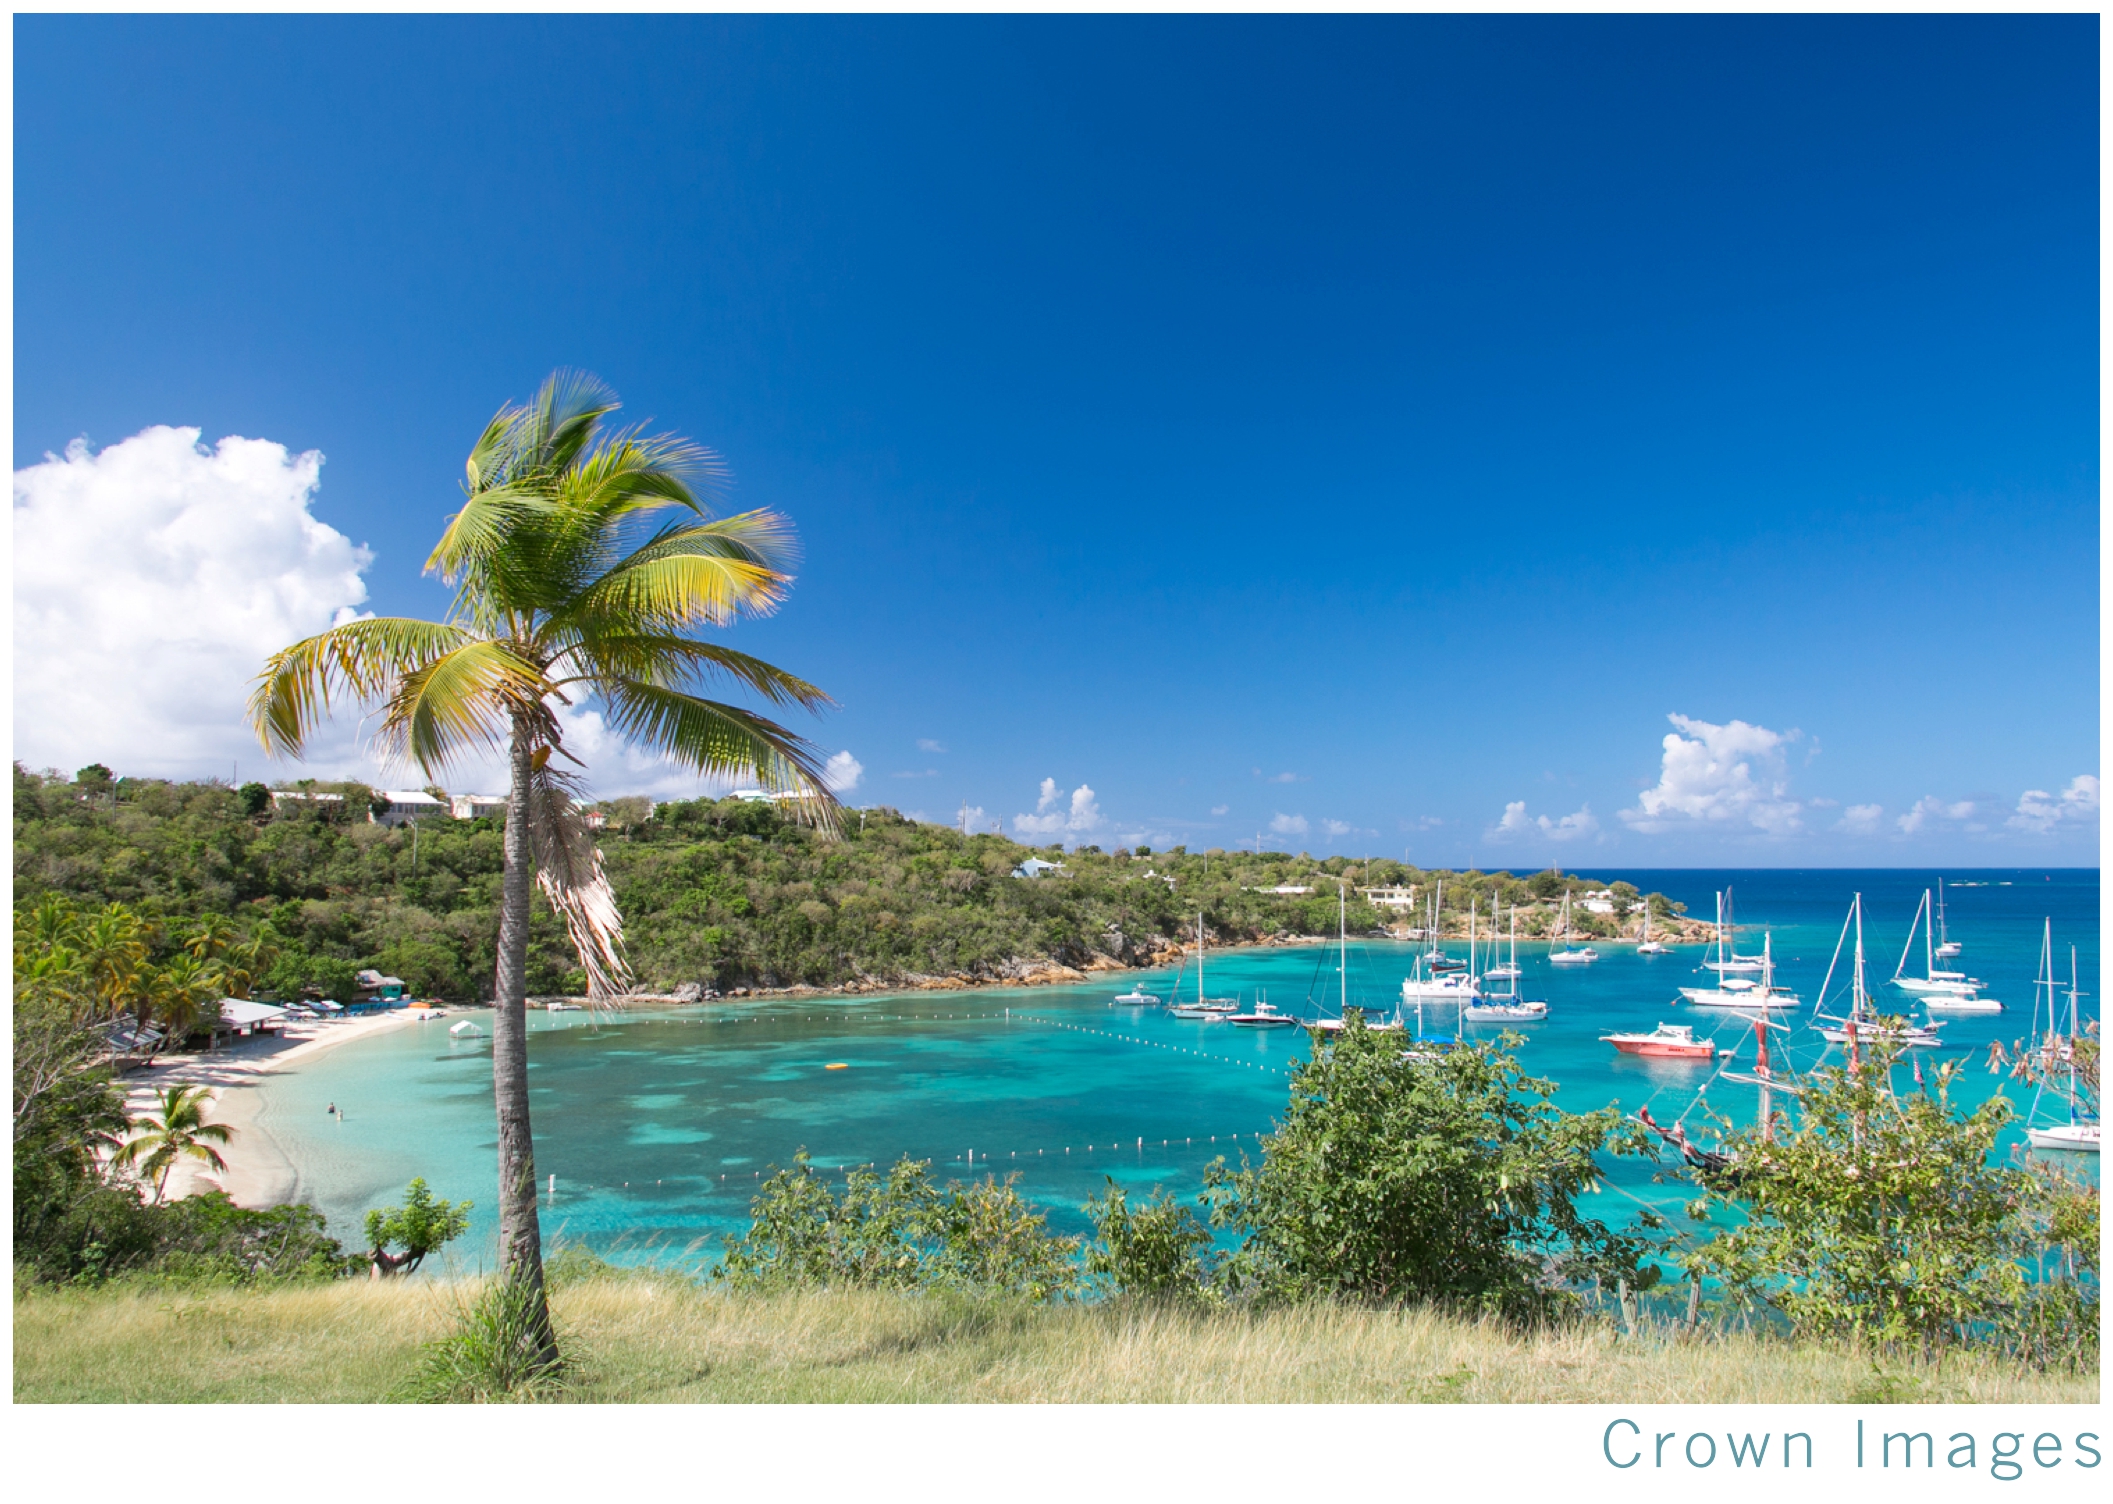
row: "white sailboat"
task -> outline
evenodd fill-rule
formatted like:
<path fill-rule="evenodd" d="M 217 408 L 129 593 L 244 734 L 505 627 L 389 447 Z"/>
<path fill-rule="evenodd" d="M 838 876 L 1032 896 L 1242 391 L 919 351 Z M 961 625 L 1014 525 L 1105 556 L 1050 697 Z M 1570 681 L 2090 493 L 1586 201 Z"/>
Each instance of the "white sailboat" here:
<path fill-rule="evenodd" d="M 1949 940 L 1945 922 L 1945 907 L 1943 885 L 1941 875 L 1938 880 L 1936 916 L 1938 933 L 1938 942 L 1933 955 L 1940 959 L 1951 959 L 1963 953 L 1963 944 Z"/>
<path fill-rule="evenodd" d="M 1848 1045 L 1853 1052 L 1859 1040 L 1885 1039 L 1904 1047 L 1928 1047 L 1943 1043 L 1936 1031 L 1942 1024 L 1917 1025 L 1907 1019 L 1887 1019 L 1878 1015 L 1865 985 L 1865 957 L 1862 926 L 1861 893 L 1855 894 L 1849 915 L 1815 1005 L 1813 1024 L 1830 1043 Z M 1844 1018 L 1821 1015 L 1816 1009 L 1824 1004 L 1827 989 L 1853 924 L 1855 940 L 1848 1017 Z"/>
<path fill-rule="evenodd" d="M 1980 999 L 1977 994 L 1982 984 L 1965 973 L 1936 969 L 1933 932 L 1929 922 L 1932 895 L 1926 889 L 1890 984 L 1923 999 L 1926 1006 L 1952 1012 L 1997 1013 L 2002 1011 L 2001 1004 L 1991 999 Z M 1905 967 L 1918 927 L 1924 936 L 1926 956 L 1924 978 L 1905 976 Z"/>
<path fill-rule="evenodd" d="M 1560 938 L 1564 948 L 1560 950 L 1552 950 L 1548 958 L 1551 964 L 1562 965 L 1585 964 L 1596 962 L 1599 958 L 1597 951 L 1589 946 L 1578 948 L 1570 945 L 1570 897 L 1567 888 L 1563 896 L 1560 925 Z"/>
<path fill-rule="evenodd" d="M 2066 1059 L 2069 1079 L 2065 1092 L 2069 1116 L 2067 1123 L 2039 1125 L 2033 1123 L 2047 1090 L 2048 1074 L 2043 1073 L 2027 1118 L 2027 1135 L 2032 1147 L 2038 1150 L 2101 1153 L 2102 1123 L 2087 1114 L 2078 1084 L 2075 1048 L 2079 1030 L 2076 950 L 2071 947 L 2072 975 L 2069 997 L 2068 1037 L 2064 1039 L 2057 1031 L 2056 985 L 2052 970 L 2051 919 L 2043 932 L 2042 972 L 2047 995 L 2049 1020 L 2042 1047 L 2042 1068 Z M 2039 981 L 2035 981 L 2034 1026 L 2038 1021 Z"/>
<path fill-rule="evenodd" d="M 1481 993 L 1470 969 L 1445 957 L 1434 941 L 1433 948 L 1419 956 L 1410 976 L 1404 979 L 1401 990 L 1402 1001 L 1406 1004 L 1426 1001 L 1469 1002 L 1479 1000 Z M 1439 898 L 1434 895 L 1430 908 L 1432 934 L 1436 937 L 1442 911 Z"/>
<path fill-rule="evenodd" d="M 1704 967 L 1721 975 L 1736 974 L 1749 975 L 1762 971 L 1762 957 L 1739 956 L 1736 950 L 1735 927 L 1732 917 L 1732 892 L 1728 888 L 1717 893 L 1716 958 L 1704 960 Z"/>
<path fill-rule="evenodd" d="M 1795 1008 L 1798 1004 L 1796 993 L 1773 986 L 1772 931 L 1764 934 L 1761 981 L 1737 976 L 1721 976 L 1715 988 L 1680 988 L 1680 994 L 1692 1005 L 1706 1007 L 1724 1007 L 1752 1011 Z"/>
<path fill-rule="evenodd" d="M 1203 913 L 1199 912 L 1197 924 L 1198 940 L 1198 972 L 1196 997 L 1192 1003 L 1181 1003 L 1177 994 L 1167 1011 L 1170 1016 L 1188 1019 L 1226 1017 L 1235 1013 L 1239 1006 L 1237 999 L 1220 998 L 1214 999 L 1207 996 L 1205 988 L 1205 959 L 1206 939 Z"/>
<path fill-rule="evenodd" d="M 1512 905 L 1510 913 L 1510 947 L 1508 957 L 1500 964 L 1490 966 L 1482 973 L 1485 980 L 1519 979 L 1523 974 L 1516 957 L 1516 906 Z M 1495 954 L 1493 945 L 1492 950 L 1493 959 Z M 1495 902 L 1493 898 L 1493 911 Z"/>
<path fill-rule="evenodd" d="M 1510 983 L 1508 992 L 1501 996 L 1492 995 L 1462 1007 L 1462 1020 L 1477 1022 L 1534 1022 L 1546 1019 L 1549 1009 L 1547 1002 L 1521 999 L 1518 990 L 1519 969 L 1516 964 L 1516 913 L 1514 908 L 1511 918 L 1511 947 L 1513 963 L 1503 970 Z M 1491 949 L 1494 954 L 1495 941 L 1493 936 Z M 1497 975 L 1495 968 L 1488 974 Z"/>
<path fill-rule="evenodd" d="M 1320 1018 L 1309 1026 L 1324 1033 L 1339 1033 L 1347 1024 L 1347 961 L 1346 888 L 1339 886 L 1339 1012 L 1337 1018 Z M 1401 1026 L 1397 1015 L 1391 1018 L 1380 1015 L 1368 1015 L 1365 1021 L 1365 1028 L 1376 1030 L 1398 1030 Z M 1236 1018 L 1233 1022 L 1245 1022 Z"/>
<path fill-rule="evenodd" d="M 1641 956 L 1650 956 L 1663 955 L 1672 953 L 1672 947 L 1651 938 L 1649 900 L 1646 896 L 1643 905 L 1643 929 L 1642 938 L 1636 953 Z"/>

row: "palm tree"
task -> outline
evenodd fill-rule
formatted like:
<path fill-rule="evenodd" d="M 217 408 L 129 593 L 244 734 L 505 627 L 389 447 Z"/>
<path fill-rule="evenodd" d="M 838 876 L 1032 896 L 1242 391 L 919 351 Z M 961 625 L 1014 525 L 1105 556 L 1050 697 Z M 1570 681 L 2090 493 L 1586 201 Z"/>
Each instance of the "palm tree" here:
<path fill-rule="evenodd" d="M 144 1114 L 131 1122 L 132 1136 L 118 1148 L 112 1160 L 115 1166 L 133 1170 L 152 1179 L 154 1202 L 160 1202 L 168 1175 L 182 1157 L 204 1159 L 216 1171 L 226 1171 L 226 1162 L 211 1145 L 229 1143 L 233 1131 L 225 1125 L 204 1122 L 203 1114 L 211 1092 L 203 1086 L 173 1086 L 156 1090 L 160 1115 Z"/>
<path fill-rule="evenodd" d="M 250 702 L 252 721 L 268 752 L 295 756 L 338 697 L 379 707 L 376 749 L 433 777 L 471 753 L 504 751 L 511 766 L 496 976 L 493 1062 L 499 1135 L 500 1269 L 529 1300 L 537 1361 L 556 1361 L 544 1294 L 526 1077 L 524 1004 L 531 874 L 567 927 L 595 996 L 613 996 L 629 984 L 620 949 L 622 922 L 578 806 L 559 708 L 595 698 L 608 728 L 634 743 L 702 773 L 751 775 L 771 790 L 796 794 L 802 815 L 832 829 L 837 811 L 809 742 L 759 714 L 692 692 L 713 679 L 729 680 L 773 702 L 818 710 L 831 702 L 818 688 L 760 660 L 690 634 L 774 609 L 789 586 L 793 539 L 788 520 L 767 510 L 715 518 L 705 505 L 724 475 L 716 455 L 680 437 L 606 426 L 617 399 L 594 378 L 556 372 L 527 404 L 500 409 L 468 457 L 464 507 L 452 516 L 425 566 L 456 589 L 448 621 L 384 618 L 348 622 L 273 655 Z"/>

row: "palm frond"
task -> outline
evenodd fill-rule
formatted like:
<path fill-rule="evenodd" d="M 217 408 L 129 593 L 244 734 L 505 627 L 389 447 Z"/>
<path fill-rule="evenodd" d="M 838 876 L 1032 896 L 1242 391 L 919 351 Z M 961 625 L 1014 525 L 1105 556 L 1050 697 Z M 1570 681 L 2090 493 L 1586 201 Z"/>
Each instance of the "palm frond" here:
<path fill-rule="evenodd" d="M 564 663 L 578 667 L 578 674 L 557 680 L 561 685 L 576 682 L 592 684 L 605 677 L 638 680 L 669 688 L 685 689 L 720 676 L 744 685 L 776 704 L 792 704 L 817 713 L 836 703 L 820 688 L 756 657 L 720 645 L 671 634 L 621 631 L 586 637 L 568 649 Z"/>
<path fill-rule="evenodd" d="M 376 750 L 386 758 L 411 761 L 432 776 L 472 749 L 499 751 L 505 747 L 514 711 L 534 711 L 550 688 L 537 666 L 521 657 L 509 644 L 473 639 L 403 675 L 388 700 L 375 739 Z"/>
<path fill-rule="evenodd" d="M 799 794 L 797 813 L 826 829 L 834 830 L 840 806 L 828 789 L 812 743 L 764 717 L 743 708 L 704 699 L 643 680 L 612 677 L 597 680 L 610 728 L 626 739 L 705 774 L 752 774 L 766 790 Z"/>
<path fill-rule="evenodd" d="M 785 568 L 796 559 L 796 545 L 789 522 L 778 513 L 762 511 L 665 529 L 612 566 L 554 615 L 554 627 L 592 631 L 595 620 L 673 633 L 700 625 L 724 625 L 741 612 L 759 616 L 774 611 L 792 582 Z"/>
<path fill-rule="evenodd" d="M 268 753 L 299 757 L 307 736 L 327 717 L 335 700 L 348 697 L 365 704 L 380 701 L 405 676 L 471 640 L 459 626 L 401 618 L 373 618 L 346 623 L 274 653 L 255 682 L 248 706 L 250 721 Z"/>
<path fill-rule="evenodd" d="M 623 923 L 613 890 L 603 870 L 602 856 L 577 805 L 575 780 L 547 761 L 533 773 L 528 798 L 528 828 L 537 868 L 537 881 L 551 907 L 562 919 L 588 979 L 590 999 L 605 1000 L 629 991 L 632 977 L 622 953 Z"/>

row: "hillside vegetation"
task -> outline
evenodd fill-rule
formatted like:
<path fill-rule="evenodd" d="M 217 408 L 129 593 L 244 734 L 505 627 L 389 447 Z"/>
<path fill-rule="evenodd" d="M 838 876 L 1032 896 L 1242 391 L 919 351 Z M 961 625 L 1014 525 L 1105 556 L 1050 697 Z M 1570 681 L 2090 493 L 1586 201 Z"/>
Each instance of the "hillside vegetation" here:
<path fill-rule="evenodd" d="M 1336 932 L 1338 885 L 1350 888 L 1349 931 L 1359 936 L 1402 917 L 1365 904 L 1358 887 L 1443 882 L 1447 933 L 1464 933 L 1469 904 L 1518 904 L 1521 935 L 1540 935 L 1553 924 L 1548 900 L 1600 884 L 1550 871 L 1534 875 L 1429 872 L 1397 862 L 1216 850 L 1059 851 L 912 821 L 887 808 L 852 812 L 833 838 L 797 824 L 769 805 L 731 800 L 668 803 L 647 813 L 643 801 L 613 801 L 600 843 L 626 920 L 628 953 L 641 989 L 904 985 L 938 977 L 990 983 L 1068 969 L 1169 963 L 1201 913 L 1213 945 Z M 18 907 L 52 894 L 87 909 L 115 902 L 175 930 L 213 914 L 230 916 L 247 938 L 268 925 L 272 960 L 259 981 L 259 995 L 349 995 L 353 969 L 368 965 L 405 979 L 416 993 L 464 1000 L 487 995 L 494 963 L 502 835 L 497 821 L 432 819 L 415 830 L 367 823 L 368 789 L 339 783 L 309 786 L 346 795 L 341 803 L 272 806 L 263 787 L 102 777 L 98 768 L 71 779 L 16 768 L 14 787 L 14 872 Z M 539 903 L 530 962 L 533 991 L 577 991 L 583 984 L 561 927 Z M 1064 871 L 1031 880 L 1011 876 L 1027 857 L 1062 860 Z M 1613 918 L 1576 912 L 1574 932 L 1613 935 Z M 1286 884 L 1313 887 L 1305 896 L 1255 891 Z M 1676 907 L 1652 894 L 1653 911 L 1669 919 Z"/>

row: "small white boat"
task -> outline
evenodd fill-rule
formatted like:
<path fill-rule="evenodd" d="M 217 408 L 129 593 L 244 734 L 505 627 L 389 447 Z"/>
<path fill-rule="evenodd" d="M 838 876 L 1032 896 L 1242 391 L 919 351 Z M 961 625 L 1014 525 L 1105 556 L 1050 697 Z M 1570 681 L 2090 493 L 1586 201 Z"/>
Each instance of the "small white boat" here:
<path fill-rule="evenodd" d="M 1740 976 L 1721 976 L 1716 988 L 1680 988 L 1680 995 L 1694 1006 L 1731 1008 L 1749 1011 L 1787 1009 L 1797 1006 L 1799 1000 L 1793 992 L 1772 986 L 1772 933 L 1764 937 L 1762 981 L 1758 982 Z"/>
<path fill-rule="evenodd" d="M 1516 999 L 1489 999 L 1462 1009 L 1463 1020 L 1474 1022 L 1531 1022 L 1543 1020 L 1548 1016 L 1550 1006 L 1544 1001 Z"/>
<path fill-rule="evenodd" d="M 1299 1020 L 1289 1015 L 1277 1012 L 1267 1000 L 1257 1002 L 1251 1012 L 1227 1014 L 1225 1021 L 1237 1026 L 1262 1028 L 1295 1027 L 1299 1025 Z"/>
<path fill-rule="evenodd" d="M 1652 938 L 1650 928 L 1650 911 L 1648 899 L 1643 903 L 1643 927 L 1641 939 L 1637 949 L 1637 955 L 1650 956 L 1672 954 L 1671 947 Z"/>
<path fill-rule="evenodd" d="M 1997 1014 L 2004 1011 L 2004 1005 L 1998 1000 L 1966 993 L 1962 994 L 1936 994 L 1923 996 L 1923 1008 L 1930 1013 L 1979 1014 Z"/>
<path fill-rule="evenodd" d="M 1922 978 L 1898 977 L 1891 979 L 1893 985 L 1916 996 L 1970 995 L 1977 992 L 1985 983 L 1961 973 L 1940 972 Z"/>
<path fill-rule="evenodd" d="M 1134 986 L 1130 992 L 1116 997 L 1112 1001 L 1111 1006 L 1126 1007 L 1159 1007 L 1163 1001 L 1159 996 L 1144 992 L 1140 987 Z"/>
<path fill-rule="evenodd" d="M 2031 1146 L 2038 1150 L 2101 1153 L 2101 1125 L 2097 1123 L 2071 1123 L 2042 1128 L 2036 1127 L 2027 1129 Z"/>
<path fill-rule="evenodd" d="M 1589 946 L 1577 948 L 1570 944 L 1570 906 L 1569 895 L 1566 889 L 1563 899 L 1559 929 L 1564 948 L 1560 950 L 1552 950 L 1548 958 L 1551 964 L 1560 965 L 1587 964 L 1595 962 L 1600 958 L 1597 952 Z"/>
<path fill-rule="evenodd" d="M 574 1004 L 560 1000 L 545 1003 L 545 1011 L 553 1013 L 568 1011 L 585 1011 L 581 1005 Z"/>
<path fill-rule="evenodd" d="M 1930 921 L 1932 910 L 1931 893 L 1927 889 L 1919 905 L 1891 984 L 1926 1001 L 1947 997 L 1973 998 L 1984 984 L 1962 972 L 1936 968 L 1935 963 L 1934 925 Z M 1925 942 L 1925 975 L 1920 978 L 1905 975 L 1905 966 L 1918 928 L 1922 932 Z M 2001 1011 L 1997 1008 L 1956 1008 L 1948 1011 L 1971 1012 Z"/>
<path fill-rule="evenodd" d="M 474 1037 L 481 1036 L 484 1032 L 471 1020 L 462 1020 L 451 1026 L 448 1031 L 452 1037 Z"/>
<path fill-rule="evenodd" d="M 1963 953 L 1963 944 L 1949 940 L 1945 922 L 1944 880 L 1939 877 L 1937 891 L 1936 918 L 1938 941 L 1933 956 L 1942 959 L 1952 959 Z"/>

